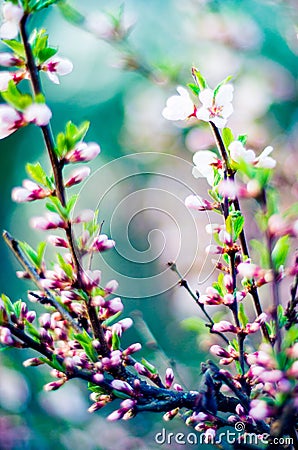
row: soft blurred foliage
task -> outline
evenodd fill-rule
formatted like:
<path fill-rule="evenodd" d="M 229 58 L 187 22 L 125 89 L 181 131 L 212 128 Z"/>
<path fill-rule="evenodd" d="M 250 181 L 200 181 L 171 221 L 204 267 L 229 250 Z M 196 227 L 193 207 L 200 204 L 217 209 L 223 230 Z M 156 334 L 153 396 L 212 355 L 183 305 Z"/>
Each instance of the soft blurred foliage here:
<path fill-rule="evenodd" d="M 118 14 L 120 1 L 88 1 L 72 3 L 92 24 L 93 34 L 66 21 L 57 8 L 52 7 L 33 18 L 31 25 L 47 28 L 52 46 L 59 46 L 59 53 L 74 62 L 74 72 L 61 80 L 61 86 L 54 85 L 44 76 L 43 81 L 48 103 L 53 111 L 53 128 L 56 135 L 69 119 L 78 124 L 84 120 L 92 121 L 87 140 L 100 142 L 102 153 L 93 164 L 94 171 L 117 158 L 134 153 L 154 153 L 147 165 L 142 155 L 132 160 L 124 159 L 96 177 L 91 189 L 87 186 L 82 190 L 82 203 L 89 207 L 99 202 L 99 193 L 110 187 L 110 176 L 125 180 L 117 185 L 100 209 L 100 219 L 105 221 L 102 229 L 110 235 L 109 222 L 114 220 L 113 232 L 124 256 L 112 252 L 105 259 L 104 279 L 119 278 L 127 314 L 139 310 L 143 314 L 134 313 L 137 326 L 125 336 L 130 342 L 139 341 L 144 344 L 144 356 L 157 365 L 162 375 L 172 359 L 178 381 L 188 388 L 198 388 L 201 361 L 206 357 L 202 352 L 210 345 L 208 339 L 201 337 L 198 346 L 195 322 L 191 331 L 180 326 L 183 318 L 199 315 L 190 297 L 180 288 L 163 289 L 163 281 L 156 279 L 154 293 L 166 291 L 154 296 L 151 287 L 147 291 L 133 281 L 165 272 L 166 286 L 174 286 L 176 280 L 174 274 L 165 269 L 167 260 L 175 258 L 178 251 L 180 271 L 187 274 L 192 286 L 204 290 L 206 278 L 210 275 L 210 260 L 205 261 L 204 227 L 210 218 L 196 215 L 187 221 L 183 200 L 188 192 L 183 183 L 205 196 L 208 187 L 203 180 L 195 181 L 191 175 L 192 154 L 199 149 L 214 148 L 207 124 L 186 127 L 168 122 L 160 115 L 167 97 L 174 94 L 177 84 L 191 82 L 191 65 L 198 67 L 213 87 L 227 75 L 233 75 L 235 87 L 234 113 L 228 125 L 239 134 L 248 133 L 248 145 L 260 152 L 266 145 L 273 145 L 279 164 L 276 182 L 283 202 L 286 206 L 297 198 L 298 154 L 294 144 L 297 140 L 297 30 L 295 24 L 296 9 L 294 1 L 236 0 L 217 1 L 199 0 L 128 0 L 124 1 L 124 20 L 127 25 L 134 24 L 125 45 L 99 39 L 104 22 L 99 14 Z M 87 389 L 82 383 L 72 381 L 57 392 L 44 393 L 41 386 L 51 378 L 45 368 L 22 369 L 22 361 L 31 355 L 31 351 L 4 350 L 0 355 L 0 447 L 4 449 L 134 449 L 160 448 L 154 441 L 154 435 L 163 428 L 188 433 L 182 422 L 164 423 L 159 415 L 147 413 L 128 422 L 108 424 L 104 419 L 109 409 L 91 415 L 86 411 L 89 404 Z M 34 244 L 44 236 L 29 229 L 28 220 L 33 215 L 41 215 L 40 204 L 20 205 L 11 204 L 10 191 L 25 178 L 25 162 L 46 161 L 44 146 L 38 129 L 30 126 L 1 142 L 1 199 L 0 214 L 1 228 L 10 230 L 16 237 Z M 13 299 L 25 298 L 29 283 L 16 279 L 14 271 L 19 267 L 1 241 L 0 288 Z M 157 260 L 151 265 L 125 261 L 130 243 L 140 253 L 152 247 Z M 127 226 L 127 206 L 113 219 L 113 214 L 123 200 L 144 189 L 144 193 L 132 198 L 136 211 L 147 210 Z M 134 58 L 141 63 L 142 70 L 126 70 Z M 151 188 L 154 196 L 158 188 L 167 192 L 151 204 Z M 192 230 L 194 222 L 200 231 L 199 242 Z M 252 212 L 249 202 L 243 207 L 249 219 Z M 258 231 L 250 225 L 249 238 Z M 177 448 L 181 446 L 173 443 L 163 448 Z M 163 153 L 177 157 L 167 161 Z M 132 167 L 139 176 L 131 176 Z"/>

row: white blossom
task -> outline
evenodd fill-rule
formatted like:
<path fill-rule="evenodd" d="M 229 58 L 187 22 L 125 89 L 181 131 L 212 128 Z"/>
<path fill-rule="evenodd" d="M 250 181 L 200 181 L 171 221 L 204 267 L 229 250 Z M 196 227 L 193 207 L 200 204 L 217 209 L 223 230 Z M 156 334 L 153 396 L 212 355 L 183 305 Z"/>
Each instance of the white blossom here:
<path fill-rule="evenodd" d="M 10 2 L 5 2 L 2 6 L 2 15 L 4 20 L 0 28 L 0 39 L 14 39 L 18 34 L 18 25 L 23 16 L 24 12 L 21 6 L 15 5 Z"/>
<path fill-rule="evenodd" d="M 223 128 L 226 124 L 228 117 L 232 114 L 233 110 L 232 102 L 233 96 L 233 86 L 229 84 L 221 86 L 216 93 L 212 89 L 207 88 L 200 92 L 199 99 L 202 103 L 202 107 L 198 109 L 196 113 L 196 117 L 201 120 L 209 122 L 213 122 L 215 126 L 219 128 Z"/>
<path fill-rule="evenodd" d="M 195 166 L 192 171 L 193 176 L 196 178 L 205 177 L 208 183 L 212 186 L 214 181 L 214 171 L 212 165 L 218 163 L 218 159 L 214 152 L 208 150 L 204 151 L 199 151 L 194 154 L 193 159 Z"/>
<path fill-rule="evenodd" d="M 183 86 L 178 86 L 177 91 L 179 95 L 175 95 L 168 98 L 166 105 L 162 112 L 163 117 L 168 120 L 184 120 L 194 113 L 194 105 L 191 99 L 187 90 Z"/>

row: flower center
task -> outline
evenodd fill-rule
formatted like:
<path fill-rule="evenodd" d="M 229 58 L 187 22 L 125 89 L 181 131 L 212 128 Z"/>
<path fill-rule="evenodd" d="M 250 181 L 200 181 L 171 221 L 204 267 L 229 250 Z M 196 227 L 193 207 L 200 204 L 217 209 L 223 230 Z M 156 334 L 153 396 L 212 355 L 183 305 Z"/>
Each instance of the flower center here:
<path fill-rule="evenodd" d="M 210 116 L 212 118 L 218 116 L 220 116 L 222 112 L 223 108 L 223 106 L 219 106 L 214 104 L 215 105 L 211 105 L 213 106 L 209 108 Z"/>

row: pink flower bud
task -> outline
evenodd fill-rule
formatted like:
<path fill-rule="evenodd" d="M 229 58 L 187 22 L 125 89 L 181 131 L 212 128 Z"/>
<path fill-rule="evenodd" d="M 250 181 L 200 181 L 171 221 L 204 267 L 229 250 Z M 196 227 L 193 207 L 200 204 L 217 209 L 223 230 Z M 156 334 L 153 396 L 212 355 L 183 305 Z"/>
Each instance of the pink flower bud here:
<path fill-rule="evenodd" d="M 8 52 L 4 52 L 0 53 L 0 66 L 5 67 L 12 67 L 18 65 L 22 63 L 22 61 L 14 55 Z"/>
<path fill-rule="evenodd" d="M 104 381 L 104 377 L 103 374 L 97 373 L 93 375 L 93 381 L 97 384 L 99 384 L 103 382 Z"/>
<path fill-rule="evenodd" d="M 46 329 L 49 329 L 51 325 L 51 315 L 48 313 L 43 313 L 39 318 L 39 320 L 40 326 Z"/>
<path fill-rule="evenodd" d="M 90 175 L 91 169 L 88 167 L 83 167 L 73 171 L 68 179 L 65 183 L 65 187 L 70 187 L 77 184 L 81 182 L 85 179 Z"/>
<path fill-rule="evenodd" d="M 123 332 L 125 331 L 133 325 L 133 320 L 130 318 L 125 318 L 121 320 L 117 323 L 121 326 Z"/>
<path fill-rule="evenodd" d="M 113 380 L 111 384 L 111 386 L 116 390 L 125 393 L 129 395 L 133 395 L 134 391 L 132 387 L 126 382 L 121 380 Z"/>
<path fill-rule="evenodd" d="M 107 300 L 105 307 L 113 314 L 115 314 L 123 310 L 123 304 L 120 298 L 118 297 L 116 297 L 112 299 L 108 301 Z"/>
<path fill-rule="evenodd" d="M 29 106 L 28 106 L 24 112 L 24 117 L 26 121 L 26 122 L 35 124 L 38 126 L 44 126 L 48 124 L 52 116 L 52 113 L 48 106 L 44 104 L 38 103 L 34 103 Z"/>
<path fill-rule="evenodd" d="M 258 420 L 263 420 L 267 418 L 270 414 L 269 408 L 267 404 L 264 400 L 253 400 L 251 403 L 251 408 L 249 412 L 249 414 L 253 419 Z"/>
<path fill-rule="evenodd" d="M 64 384 L 66 380 L 64 379 L 60 379 L 60 380 L 52 382 L 49 383 L 44 386 L 44 390 L 47 391 L 53 391 L 58 389 Z"/>
<path fill-rule="evenodd" d="M 236 333 L 237 331 L 237 329 L 231 322 L 227 321 L 221 321 L 219 322 L 214 324 L 212 328 L 213 331 L 220 332 L 231 332 Z"/>
<path fill-rule="evenodd" d="M 218 345 L 212 345 L 210 348 L 210 352 L 215 355 L 221 357 L 230 357 L 230 355 L 225 349 Z"/>
<path fill-rule="evenodd" d="M 26 317 L 26 319 L 29 323 L 33 323 L 36 318 L 36 312 L 34 311 L 29 311 L 26 315 L 25 319 Z"/>
<path fill-rule="evenodd" d="M 106 285 L 104 289 L 106 294 L 108 295 L 113 293 L 117 290 L 119 285 L 117 281 L 115 280 L 110 280 Z"/>
<path fill-rule="evenodd" d="M 284 375 L 282 371 L 276 369 L 274 370 L 265 370 L 260 374 L 259 379 L 261 381 L 264 383 L 268 383 L 267 382 L 271 383 L 275 383 L 280 381 L 283 379 Z"/>
<path fill-rule="evenodd" d="M 72 163 L 81 162 L 85 162 L 93 160 L 100 152 L 100 148 L 98 144 L 94 142 L 87 143 L 83 142 L 79 142 L 74 149 L 67 153 L 68 154 L 64 157 L 66 161 Z"/>
<path fill-rule="evenodd" d="M 47 239 L 49 243 L 51 243 L 53 246 L 67 248 L 69 247 L 68 243 L 65 239 L 55 235 L 49 235 Z"/>
<path fill-rule="evenodd" d="M 259 275 L 259 270 L 258 266 L 249 262 L 243 262 L 245 263 L 241 263 L 237 266 L 237 270 L 240 275 L 241 276 L 246 278 L 251 279 Z"/>
<path fill-rule="evenodd" d="M 128 356 L 141 350 L 142 347 L 140 343 L 136 343 L 132 344 L 123 351 L 123 356 Z"/>
<path fill-rule="evenodd" d="M 12 199 L 18 203 L 37 200 L 38 199 L 42 199 L 52 194 L 49 190 L 41 188 L 38 184 L 35 183 L 30 180 L 24 180 L 23 183 L 23 188 L 21 187 L 15 187 L 12 191 Z"/>
<path fill-rule="evenodd" d="M 37 358 L 32 358 L 25 360 L 23 363 L 23 365 L 24 367 L 37 366 L 44 364 L 45 363 L 41 361 Z"/>
<path fill-rule="evenodd" d="M 43 217 L 35 217 L 30 220 L 30 224 L 32 228 L 43 230 L 53 229 L 58 228 L 65 228 L 66 225 L 63 219 L 56 213 L 48 213 Z"/>
<path fill-rule="evenodd" d="M 87 270 L 82 273 L 81 278 L 82 281 L 86 290 L 86 291 L 90 291 L 95 287 L 96 287 L 100 284 L 101 278 L 101 271 L 97 270 L 91 271 L 92 270 Z"/>
<path fill-rule="evenodd" d="M 145 366 L 138 362 L 134 364 L 134 366 L 135 370 L 141 375 L 145 376 L 149 378 L 151 377 L 151 373 L 150 372 Z"/>
<path fill-rule="evenodd" d="M 289 376 L 297 379 L 298 377 L 298 361 L 295 361 L 287 372 L 287 373 Z"/>
<path fill-rule="evenodd" d="M 223 180 L 219 183 L 218 188 L 218 190 L 219 194 L 223 196 L 231 199 L 235 199 L 239 193 L 239 189 L 235 182 L 227 179 L 228 180 Z"/>
<path fill-rule="evenodd" d="M 101 252 L 105 251 L 114 247 L 115 245 L 115 241 L 110 239 L 108 239 L 107 235 L 103 234 L 96 237 L 91 245 L 91 250 Z"/>
<path fill-rule="evenodd" d="M 86 210 L 81 211 L 79 215 L 73 220 L 73 223 L 77 223 L 88 222 L 92 221 L 94 218 L 94 211 L 90 209 L 86 209 Z"/>
<path fill-rule="evenodd" d="M 189 195 L 185 200 L 185 206 L 188 208 L 198 210 L 198 211 L 213 210 L 213 204 L 209 201 L 200 197 L 201 196 L 193 195 Z"/>
<path fill-rule="evenodd" d="M 174 374 L 172 368 L 168 368 L 166 369 L 165 380 L 165 385 L 168 389 L 172 386 L 174 379 Z"/>
<path fill-rule="evenodd" d="M 24 125 L 24 123 L 21 114 L 12 107 L 8 105 L 4 104 L 0 104 L 0 139 L 2 139 L 8 136 L 14 132 L 19 128 Z"/>
<path fill-rule="evenodd" d="M 10 330 L 8 328 L 1 326 L 0 327 L 0 342 L 5 345 L 13 345 L 14 342 L 13 337 Z"/>

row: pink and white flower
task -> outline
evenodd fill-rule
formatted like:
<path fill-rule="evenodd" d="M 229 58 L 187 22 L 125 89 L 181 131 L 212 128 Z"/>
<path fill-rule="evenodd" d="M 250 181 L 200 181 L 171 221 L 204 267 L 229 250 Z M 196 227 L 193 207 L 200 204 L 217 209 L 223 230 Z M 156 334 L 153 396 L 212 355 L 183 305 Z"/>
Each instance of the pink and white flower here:
<path fill-rule="evenodd" d="M 185 206 L 190 209 L 194 209 L 200 211 L 213 210 L 215 206 L 214 204 L 207 200 L 200 197 L 201 196 L 193 195 L 189 195 L 185 200 Z"/>
<path fill-rule="evenodd" d="M 65 161 L 68 162 L 72 163 L 81 162 L 85 162 L 93 160 L 100 152 L 100 147 L 97 143 L 93 142 L 88 143 L 82 142 L 78 143 L 75 148 L 67 153 L 65 157 Z"/>
<path fill-rule="evenodd" d="M 0 104 L 0 139 L 2 139 L 8 136 L 13 133 L 19 128 L 24 125 L 24 122 L 21 114 L 12 107 L 8 105 L 4 104 Z"/>
<path fill-rule="evenodd" d="M 0 28 L 0 39 L 13 39 L 17 36 L 19 31 L 18 26 L 20 21 L 24 15 L 24 11 L 22 7 L 14 4 L 10 2 L 5 2 L 2 6 L 2 14 L 4 20 Z"/>
<path fill-rule="evenodd" d="M 23 62 L 22 60 L 17 57 L 13 54 L 8 52 L 1 52 L 0 55 L 0 66 L 5 67 L 12 67 L 17 65 L 21 65 Z"/>
<path fill-rule="evenodd" d="M 56 84 L 60 84 L 59 77 L 57 76 L 63 76 L 68 74 L 72 72 L 73 68 L 73 63 L 69 60 L 65 58 L 62 58 L 58 56 L 54 56 L 47 61 L 41 66 L 41 70 L 45 71 L 47 73 L 48 77 L 52 82 Z"/>
<path fill-rule="evenodd" d="M 109 239 L 107 235 L 103 234 L 102 234 L 97 237 L 94 240 L 91 246 L 91 250 L 94 251 L 102 252 L 112 248 L 115 246 L 115 241 L 111 239 Z"/>
<path fill-rule="evenodd" d="M 25 109 L 24 114 L 24 118 L 26 122 L 34 123 L 38 126 L 44 126 L 48 124 L 52 116 L 52 113 L 50 109 L 46 104 L 38 103 L 33 103 Z"/>
<path fill-rule="evenodd" d="M 70 187 L 81 182 L 85 179 L 90 175 L 91 169 L 88 167 L 83 167 L 73 171 L 68 179 L 65 183 L 65 187 Z"/>
<path fill-rule="evenodd" d="M 242 162 L 240 161 L 244 161 L 247 163 L 253 163 L 255 160 L 256 156 L 254 151 L 250 149 L 246 150 L 241 141 L 234 141 L 229 145 L 230 155 L 232 160 L 238 163 Z"/>
<path fill-rule="evenodd" d="M 171 96 L 166 103 L 166 107 L 163 109 L 162 114 L 165 119 L 174 121 L 179 120 L 185 120 L 190 116 L 194 114 L 194 106 L 193 102 L 190 97 L 188 92 L 183 86 L 178 86 L 177 89 L 178 95 Z"/>
<path fill-rule="evenodd" d="M 233 112 L 232 100 L 233 98 L 233 86 L 229 84 L 225 84 L 220 87 L 217 92 L 216 92 L 209 88 L 207 88 L 200 92 L 199 99 L 203 106 L 196 111 L 196 117 L 200 120 L 209 122 L 213 122 L 215 126 L 219 128 L 223 128 L 226 124 L 228 118 Z"/>
<path fill-rule="evenodd" d="M 14 201 L 19 203 L 24 202 L 28 202 L 44 198 L 50 195 L 51 195 L 51 191 L 48 190 L 41 187 L 37 184 L 27 179 L 23 181 L 23 187 L 15 187 L 12 191 L 12 198 Z"/>

